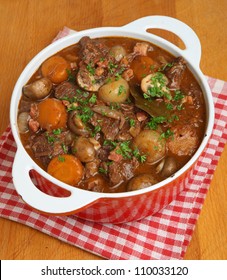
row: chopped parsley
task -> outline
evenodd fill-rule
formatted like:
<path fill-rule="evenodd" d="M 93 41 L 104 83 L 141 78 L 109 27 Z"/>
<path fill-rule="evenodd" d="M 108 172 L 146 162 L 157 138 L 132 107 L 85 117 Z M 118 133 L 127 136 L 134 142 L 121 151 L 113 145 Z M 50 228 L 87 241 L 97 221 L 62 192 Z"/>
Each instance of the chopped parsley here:
<path fill-rule="evenodd" d="M 58 128 L 59 129 L 55 129 L 52 131 L 54 135 L 60 135 L 62 131 L 62 129 Z"/>
<path fill-rule="evenodd" d="M 118 91 L 118 95 L 121 95 L 122 93 L 126 93 L 126 90 L 124 86 L 122 85 L 120 85 Z"/>
<path fill-rule="evenodd" d="M 64 157 L 60 155 L 58 155 L 58 160 L 61 162 L 65 162 L 65 157 Z"/>
<path fill-rule="evenodd" d="M 169 129 L 166 130 L 166 131 L 161 134 L 160 138 L 163 139 L 167 139 L 171 137 L 172 135 L 172 139 L 174 134 L 175 133 L 172 133 L 174 132 Z"/>
<path fill-rule="evenodd" d="M 134 119 L 130 119 L 129 122 L 130 127 L 135 127 L 135 120 Z"/>
<path fill-rule="evenodd" d="M 92 104 L 96 103 L 97 99 L 97 96 L 94 94 L 93 93 L 89 100 L 89 103 L 93 103 Z"/>
<path fill-rule="evenodd" d="M 92 66 L 90 62 L 89 65 L 88 63 L 86 67 L 88 71 L 91 75 L 93 75 L 95 74 L 95 68 L 93 67 Z"/>
<path fill-rule="evenodd" d="M 167 87 L 166 86 L 166 82 L 165 75 L 160 72 L 156 72 L 151 78 L 150 82 L 150 86 L 147 90 L 147 92 L 143 94 L 144 98 L 150 100 L 148 99 L 157 98 L 162 98 L 164 97 L 170 100 L 172 98 Z"/>
<path fill-rule="evenodd" d="M 161 123 L 167 122 L 167 118 L 163 116 L 160 116 L 156 117 L 152 117 L 148 123 L 147 122 L 147 126 L 151 129 L 156 130 L 158 126 L 158 124 L 163 124 Z"/>

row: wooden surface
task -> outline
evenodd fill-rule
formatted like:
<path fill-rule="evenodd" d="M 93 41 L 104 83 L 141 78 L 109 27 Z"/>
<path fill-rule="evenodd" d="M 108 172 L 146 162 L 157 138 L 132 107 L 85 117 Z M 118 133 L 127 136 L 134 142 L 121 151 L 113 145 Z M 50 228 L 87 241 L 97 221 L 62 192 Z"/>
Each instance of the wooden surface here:
<path fill-rule="evenodd" d="M 23 69 L 30 59 L 49 43 L 64 26 L 79 30 L 103 26 L 121 26 L 141 17 L 151 15 L 166 15 L 178 18 L 193 28 L 200 38 L 202 46 L 202 53 L 201 68 L 204 74 L 227 81 L 227 70 L 226 66 L 227 58 L 227 14 L 227 0 L 154 0 L 133 0 L 127 1 L 113 0 L 85 0 L 81 1 L 51 0 L 0 0 L 0 59 L 1 63 L 0 88 L 0 134 L 5 130 L 9 122 L 9 109 L 11 94 L 16 81 Z M 226 168 L 227 156 L 227 146 L 222 155 L 214 176 L 203 208 L 191 241 L 184 259 L 227 259 L 227 172 Z M 57 240 L 28 227 L 0 218 L 0 259 L 100 259 L 99 257 Z M 171 34 L 168 38 L 177 41 Z"/>

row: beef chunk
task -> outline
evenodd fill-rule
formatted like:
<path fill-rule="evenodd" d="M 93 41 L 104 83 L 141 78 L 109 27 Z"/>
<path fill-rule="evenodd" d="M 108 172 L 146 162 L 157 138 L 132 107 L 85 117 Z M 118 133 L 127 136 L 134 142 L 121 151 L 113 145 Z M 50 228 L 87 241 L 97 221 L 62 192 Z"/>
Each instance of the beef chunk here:
<path fill-rule="evenodd" d="M 125 180 L 128 180 L 134 176 L 134 172 L 136 168 L 137 168 L 139 164 L 137 160 L 134 158 L 130 160 L 123 160 L 119 162 L 111 162 L 113 163 L 109 165 L 109 169 L 108 171 L 109 179 L 110 181 L 113 186 L 117 185 L 121 183 Z"/>
<path fill-rule="evenodd" d="M 168 147 L 171 152 L 179 156 L 190 156 L 194 153 L 197 148 L 199 143 L 198 134 L 197 135 L 195 128 L 191 125 L 186 125 L 188 124 L 184 125 L 179 125 L 173 128 L 172 130 L 174 134 L 173 138 L 170 137 L 169 141 L 168 142 Z"/>
<path fill-rule="evenodd" d="M 169 80 L 170 80 L 168 86 L 171 90 L 176 90 L 180 89 L 181 82 L 184 72 L 186 68 L 186 63 L 182 57 L 178 57 L 174 62 L 172 67 L 171 67 L 165 71 L 165 73 Z"/>
<path fill-rule="evenodd" d="M 58 99 L 71 98 L 69 99 L 74 98 L 72 97 L 76 95 L 76 93 L 77 87 L 71 83 L 67 81 L 65 81 L 61 83 L 56 87 L 55 92 L 54 94 L 57 99 Z"/>
<path fill-rule="evenodd" d="M 72 136 L 70 132 L 69 131 L 65 131 L 58 135 L 52 134 L 54 133 L 49 133 L 43 132 L 39 134 L 32 135 L 30 139 L 30 146 L 32 150 L 35 157 L 35 158 L 40 159 L 44 166 L 47 166 L 51 159 L 51 158 L 61 154 L 67 153 L 72 142 Z"/>
<path fill-rule="evenodd" d="M 117 135 L 119 131 L 119 120 L 117 120 L 103 116 L 97 113 L 94 113 L 94 114 L 90 120 L 90 123 L 94 126 L 100 126 L 103 133 L 106 139 L 110 140 L 114 140 Z"/>

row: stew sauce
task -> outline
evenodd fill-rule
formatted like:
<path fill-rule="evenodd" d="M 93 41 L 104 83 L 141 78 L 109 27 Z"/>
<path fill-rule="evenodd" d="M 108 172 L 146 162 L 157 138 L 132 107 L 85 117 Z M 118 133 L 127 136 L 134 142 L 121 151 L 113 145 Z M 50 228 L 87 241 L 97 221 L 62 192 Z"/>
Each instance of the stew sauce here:
<path fill-rule="evenodd" d="M 202 91 L 197 81 L 189 70 L 185 61 L 180 57 L 176 58 L 164 50 L 150 43 L 130 38 L 116 37 L 92 39 L 84 37 L 76 44 L 64 49 L 45 61 L 34 74 L 24 87 L 19 106 L 18 124 L 21 140 L 26 150 L 35 162 L 51 175 L 64 182 L 74 186 L 92 191 L 103 192 L 118 192 L 131 191 L 147 187 L 163 180 L 172 175 L 184 165 L 193 155 L 199 146 L 204 136 L 206 117 L 204 100 Z"/>

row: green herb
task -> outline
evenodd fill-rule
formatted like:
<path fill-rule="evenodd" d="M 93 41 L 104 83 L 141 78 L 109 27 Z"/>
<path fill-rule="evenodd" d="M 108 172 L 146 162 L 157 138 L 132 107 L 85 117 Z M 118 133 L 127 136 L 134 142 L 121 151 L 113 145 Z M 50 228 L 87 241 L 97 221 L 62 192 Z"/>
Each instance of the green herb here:
<path fill-rule="evenodd" d="M 47 140 L 49 144 L 50 144 L 54 143 L 57 139 L 53 136 L 52 136 L 47 133 L 46 134 Z"/>
<path fill-rule="evenodd" d="M 169 129 L 166 130 L 166 131 L 161 134 L 161 139 L 167 139 L 172 136 L 173 138 L 174 133 Z"/>
<path fill-rule="evenodd" d="M 158 71 L 163 71 L 168 67 L 172 67 L 173 65 L 173 63 L 167 63 L 158 69 L 160 70 Z"/>
<path fill-rule="evenodd" d="M 68 77 L 68 81 L 74 83 L 75 83 L 76 79 L 76 77 L 72 74 L 71 70 L 67 69 L 66 70 Z"/>
<path fill-rule="evenodd" d="M 103 168 L 99 167 L 98 171 L 99 169 L 99 173 L 106 174 L 107 174 L 107 170 Z"/>
<path fill-rule="evenodd" d="M 147 124 L 148 127 L 153 130 L 156 130 L 158 126 L 158 124 L 163 124 L 161 123 L 167 122 L 167 118 L 163 116 L 160 116 L 156 117 L 152 117 L 148 123 Z"/>
<path fill-rule="evenodd" d="M 179 104 L 181 105 L 177 105 L 176 109 L 177 107 L 177 110 L 181 111 L 179 110 L 183 110 L 183 104 Z"/>
<path fill-rule="evenodd" d="M 126 93 L 126 90 L 124 86 L 122 85 L 119 86 L 118 95 L 121 95 L 122 93 Z"/>
<path fill-rule="evenodd" d="M 101 126 L 98 125 L 94 127 L 94 131 L 92 133 L 92 137 L 94 137 L 100 130 L 101 132 Z"/>
<path fill-rule="evenodd" d="M 174 108 L 174 107 L 172 103 L 166 103 L 166 109 L 169 110 L 173 110 Z"/>
<path fill-rule="evenodd" d="M 130 145 L 130 141 L 123 141 L 125 142 L 121 142 L 118 149 L 117 148 L 116 153 L 122 155 L 123 157 L 123 158 L 127 159 L 131 159 L 132 155 L 131 156 L 132 150 L 129 146 Z"/>
<path fill-rule="evenodd" d="M 134 119 L 130 119 L 129 122 L 130 127 L 135 127 L 135 120 Z"/>
<path fill-rule="evenodd" d="M 112 146 L 113 149 L 117 147 L 117 142 L 110 140 L 106 139 L 103 143 L 103 145 L 108 146 Z"/>
<path fill-rule="evenodd" d="M 135 148 L 133 151 L 133 156 L 135 156 L 138 160 L 139 161 L 142 163 L 144 163 L 146 161 L 147 157 L 145 154 L 141 155 L 138 149 L 139 148 Z"/>
<path fill-rule="evenodd" d="M 69 152 L 68 151 L 67 147 L 63 142 L 62 145 L 61 145 L 64 152 L 65 153 Z"/>
<path fill-rule="evenodd" d="M 178 101 L 184 98 L 184 94 L 179 90 L 176 90 L 174 94 L 173 100 L 176 101 Z"/>
<path fill-rule="evenodd" d="M 145 94 L 143 94 L 144 98 L 146 99 L 155 98 L 155 97 L 159 98 L 166 97 L 167 99 L 171 99 L 171 96 L 166 89 L 167 89 L 166 84 L 166 80 L 164 74 L 161 73 L 161 72 L 157 72 L 151 77 L 150 86 Z"/>
<path fill-rule="evenodd" d="M 113 74 L 114 70 L 115 69 L 119 66 L 113 63 L 114 62 L 109 62 L 108 67 L 110 73 Z"/>
<path fill-rule="evenodd" d="M 98 97 L 94 94 L 93 93 L 89 100 L 89 103 L 94 103 L 92 104 L 96 103 L 97 98 Z"/>
<path fill-rule="evenodd" d="M 61 134 L 62 130 L 63 129 L 57 128 L 59 129 L 55 129 L 52 131 L 54 135 L 58 135 Z"/>
<path fill-rule="evenodd" d="M 81 107 L 79 108 L 80 110 L 80 114 L 79 112 L 78 116 L 82 121 L 83 122 L 85 123 L 89 121 L 93 115 L 95 113 L 89 108 L 91 107 Z"/>
<path fill-rule="evenodd" d="M 90 74 L 93 75 L 95 74 L 95 69 L 96 68 L 92 67 L 93 66 L 89 63 L 86 67 Z"/>
<path fill-rule="evenodd" d="M 110 109 L 115 110 L 117 110 L 121 108 L 122 107 L 118 104 L 120 103 L 115 102 L 111 102 L 110 105 Z"/>
<path fill-rule="evenodd" d="M 65 157 L 64 157 L 60 155 L 58 155 L 58 159 L 60 162 L 64 162 L 65 161 Z"/>

